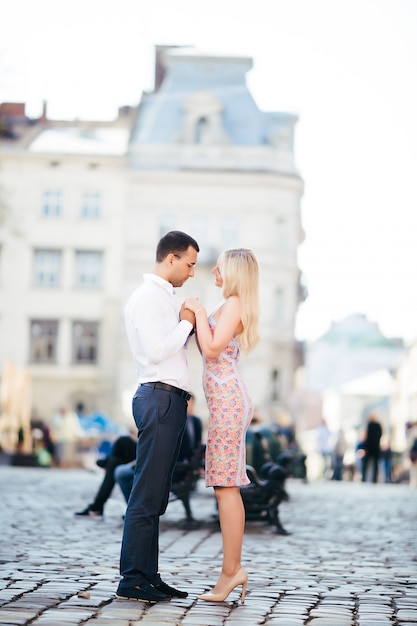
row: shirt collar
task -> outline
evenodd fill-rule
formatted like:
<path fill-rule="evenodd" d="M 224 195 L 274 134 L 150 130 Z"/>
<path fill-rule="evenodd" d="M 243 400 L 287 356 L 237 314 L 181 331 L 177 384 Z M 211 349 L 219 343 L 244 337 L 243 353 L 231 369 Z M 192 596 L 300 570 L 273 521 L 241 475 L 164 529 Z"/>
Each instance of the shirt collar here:
<path fill-rule="evenodd" d="M 173 285 L 169 282 L 159 276 L 155 274 L 149 273 L 145 273 L 143 276 L 144 281 L 153 282 L 159 285 L 167 291 L 170 295 L 174 295 L 175 291 Z"/>

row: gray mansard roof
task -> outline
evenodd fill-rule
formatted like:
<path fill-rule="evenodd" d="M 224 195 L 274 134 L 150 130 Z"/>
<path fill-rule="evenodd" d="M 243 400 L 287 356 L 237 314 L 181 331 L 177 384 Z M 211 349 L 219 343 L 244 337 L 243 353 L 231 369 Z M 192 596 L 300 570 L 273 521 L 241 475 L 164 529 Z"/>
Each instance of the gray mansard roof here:
<path fill-rule="evenodd" d="M 293 156 L 294 127 L 298 117 L 290 113 L 264 112 L 259 110 L 246 84 L 246 73 L 252 68 L 252 59 L 243 57 L 216 56 L 194 52 L 187 49 L 167 49 L 162 59 L 164 75 L 161 85 L 154 92 L 144 95 L 139 107 L 130 142 L 130 167 L 141 169 L 158 168 L 176 169 L 180 168 L 272 170 L 296 174 Z"/>

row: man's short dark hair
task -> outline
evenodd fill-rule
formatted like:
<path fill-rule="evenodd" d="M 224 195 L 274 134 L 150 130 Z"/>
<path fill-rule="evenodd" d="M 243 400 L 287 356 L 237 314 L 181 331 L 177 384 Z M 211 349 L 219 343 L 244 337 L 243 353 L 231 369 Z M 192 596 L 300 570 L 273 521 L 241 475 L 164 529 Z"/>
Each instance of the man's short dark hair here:
<path fill-rule="evenodd" d="M 199 247 L 196 241 L 192 237 L 185 233 L 180 231 L 170 231 L 161 238 L 157 246 L 156 255 L 156 262 L 161 262 L 171 253 L 180 255 L 182 253 L 186 252 L 190 246 L 194 248 L 199 253 Z"/>

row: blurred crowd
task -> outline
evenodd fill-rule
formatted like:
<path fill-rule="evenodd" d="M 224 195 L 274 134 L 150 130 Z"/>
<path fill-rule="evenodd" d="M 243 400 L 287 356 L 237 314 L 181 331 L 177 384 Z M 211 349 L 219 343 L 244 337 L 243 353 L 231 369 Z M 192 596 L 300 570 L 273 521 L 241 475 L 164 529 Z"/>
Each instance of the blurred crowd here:
<path fill-rule="evenodd" d="M 292 419 L 279 420 L 278 423 L 264 424 L 259 414 L 255 413 L 246 438 L 247 463 L 258 471 L 264 463 L 275 462 L 282 451 L 292 455 L 292 475 L 297 478 L 307 479 L 350 480 L 393 483 L 407 482 L 417 488 L 417 422 L 408 422 L 406 433 L 406 446 L 402 453 L 392 452 L 389 434 L 385 432 L 376 414 L 369 415 L 363 429 L 357 432 L 355 441 L 341 429 L 337 432 L 331 431 L 324 418 L 308 436 L 302 432 L 299 441 Z M 82 410 L 76 412 L 63 405 L 47 423 L 39 419 L 32 419 L 31 429 L 34 463 L 40 466 L 61 468 L 80 467 L 95 463 L 96 458 L 107 455 L 116 437 L 127 433 L 127 429 L 116 425 L 104 415 L 97 414 L 85 415 Z M 19 432 L 18 454 L 23 444 L 24 432 Z"/>

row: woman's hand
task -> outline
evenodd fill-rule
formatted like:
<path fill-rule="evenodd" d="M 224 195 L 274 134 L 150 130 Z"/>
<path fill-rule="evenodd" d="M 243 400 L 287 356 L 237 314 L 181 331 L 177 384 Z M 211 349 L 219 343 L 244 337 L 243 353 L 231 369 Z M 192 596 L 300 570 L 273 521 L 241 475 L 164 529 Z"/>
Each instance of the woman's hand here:
<path fill-rule="evenodd" d="M 203 308 L 201 303 L 198 298 L 187 298 L 184 303 L 185 308 L 190 310 L 195 314 L 199 309 Z"/>
<path fill-rule="evenodd" d="M 240 302 L 238 296 L 230 296 L 220 310 L 214 327 L 210 328 L 207 319 L 207 314 L 204 308 L 197 299 L 189 303 L 194 307 L 200 305 L 195 311 L 196 319 L 196 331 L 198 338 L 198 343 L 202 353 L 207 358 L 217 358 L 223 351 L 235 335 L 242 331 L 242 324 L 240 310 Z M 187 306 L 188 300 L 185 301 Z"/>

